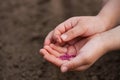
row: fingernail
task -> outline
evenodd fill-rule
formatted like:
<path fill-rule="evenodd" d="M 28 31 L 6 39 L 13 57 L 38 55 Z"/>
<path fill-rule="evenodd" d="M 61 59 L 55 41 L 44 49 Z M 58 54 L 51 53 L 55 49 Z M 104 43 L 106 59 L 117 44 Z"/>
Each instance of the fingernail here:
<path fill-rule="evenodd" d="M 66 40 L 68 36 L 64 34 L 61 36 L 62 40 Z"/>
<path fill-rule="evenodd" d="M 64 65 L 61 69 L 61 71 L 64 72 L 62 73 L 67 72 L 68 68 L 65 66 Z"/>

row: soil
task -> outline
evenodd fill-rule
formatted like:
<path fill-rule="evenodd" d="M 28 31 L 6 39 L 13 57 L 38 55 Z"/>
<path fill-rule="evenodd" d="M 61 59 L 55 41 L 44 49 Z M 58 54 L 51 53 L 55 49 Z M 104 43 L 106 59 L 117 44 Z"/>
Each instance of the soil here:
<path fill-rule="evenodd" d="M 61 73 L 58 68 L 43 59 L 41 55 L 39 55 L 39 49 L 42 48 L 44 39 L 48 32 L 55 28 L 58 24 L 69 18 L 73 16 L 92 15 L 96 15 L 100 9 L 101 8 L 100 3 L 99 1 L 95 0 L 58 0 L 62 4 L 54 2 L 55 0 L 0 0 L 0 80 L 120 80 L 120 51 L 116 51 L 108 53 L 99 60 L 89 69 L 84 72 L 75 72 Z M 56 7 L 58 7 L 58 11 Z"/>

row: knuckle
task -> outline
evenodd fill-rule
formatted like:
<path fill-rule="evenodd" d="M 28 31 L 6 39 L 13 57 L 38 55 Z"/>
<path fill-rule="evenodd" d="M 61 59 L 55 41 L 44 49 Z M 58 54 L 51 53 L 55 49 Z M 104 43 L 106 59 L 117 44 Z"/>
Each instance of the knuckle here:
<path fill-rule="evenodd" d="M 70 69 L 74 69 L 76 67 L 76 63 L 74 62 L 69 64 Z"/>
<path fill-rule="evenodd" d="M 74 36 L 75 34 L 76 36 L 76 31 L 72 30 L 71 29 L 70 34 Z"/>

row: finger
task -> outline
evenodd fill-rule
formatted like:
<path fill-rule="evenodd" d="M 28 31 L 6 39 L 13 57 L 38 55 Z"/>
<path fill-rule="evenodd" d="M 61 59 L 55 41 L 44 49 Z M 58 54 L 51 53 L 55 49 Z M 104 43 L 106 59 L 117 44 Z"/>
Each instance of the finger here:
<path fill-rule="evenodd" d="M 62 47 L 52 44 L 50 44 L 50 47 L 55 50 L 61 53 L 66 53 L 67 51 L 67 47 Z"/>
<path fill-rule="evenodd" d="M 83 71 L 89 68 L 91 66 L 89 65 L 85 65 L 81 66 L 71 71 Z"/>
<path fill-rule="evenodd" d="M 71 40 L 77 37 L 82 36 L 83 36 L 83 35 L 86 31 L 84 27 L 81 26 L 81 27 L 78 25 L 76 26 L 65 33 L 64 34 L 63 33 L 61 37 L 64 42 L 70 41 Z"/>
<path fill-rule="evenodd" d="M 66 61 L 63 61 L 58 58 L 57 58 L 54 56 L 50 54 L 44 49 L 43 51 L 44 55 L 44 58 L 48 61 L 56 65 L 56 66 L 60 66 Z"/>
<path fill-rule="evenodd" d="M 61 37 L 60 38 L 61 34 L 62 34 L 71 29 L 76 25 L 77 25 L 77 24 L 79 20 L 79 18 L 77 17 L 73 17 L 75 18 L 71 18 L 69 19 L 57 26 L 54 32 L 54 37 L 56 37 L 56 39 L 60 42 L 62 42 Z"/>
<path fill-rule="evenodd" d="M 44 55 L 44 49 L 40 49 L 40 51 L 39 51 L 41 55 Z"/>
<path fill-rule="evenodd" d="M 57 51 L 52 49 L 51 47 L 47 46 L 43 47 L 51 54 L 55 56 L 56 57 L 62 56 L 61 55 L 61 53 L 57 52 Z"/>
<path fill-rule="evenodd" d="M 45 45 L 49 45 L 51 42 L 53 38 L 53 31 L 51 31 L 47 36 L 45 39 L 44 44 Z"/>

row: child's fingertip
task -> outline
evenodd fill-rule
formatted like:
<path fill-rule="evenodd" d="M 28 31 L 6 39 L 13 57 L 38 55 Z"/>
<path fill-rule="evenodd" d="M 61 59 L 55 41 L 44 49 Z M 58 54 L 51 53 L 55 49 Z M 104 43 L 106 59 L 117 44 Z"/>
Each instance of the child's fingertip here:
<path fill-rule="evenodd" d="M 53 44 L 50 44 L 50 47 L 54 49 L 57 47 Z"/>
<path fill-rule="evenodd" d="M 48 49 L 50 47 L 47 45 L 43 47 L 45 48 L 43 49 Z"/>
<path fill-rule="evenodd" d="M 61 68 L 61 72 L 63 72 L 63 73 L 67 72 L 68 68 L 66 66 L 62 66 Z"/>
<path fill-rule="evenodd" d="M 41 50 L 40 48 L 39 52 L 41 53 L 42 48 Z"/>
<path fill-rule="evenodd" d="M 40 49 L 40 53 L 41 55 L 45 55 L 45 49 Z"/>
<path fill-rule="evenodd" d="M 55 44 L 50 44 L 50 47 L 53 47 L 54 45 Z"/>
<path fill-rule="evenodd" d="M 40 53 L 43 52 L 43 49 L 40 49 L 39 51 Z"/>

